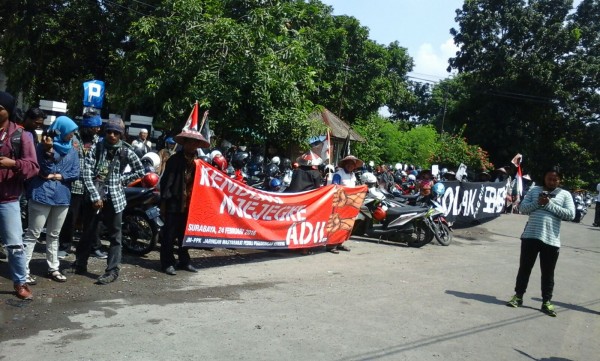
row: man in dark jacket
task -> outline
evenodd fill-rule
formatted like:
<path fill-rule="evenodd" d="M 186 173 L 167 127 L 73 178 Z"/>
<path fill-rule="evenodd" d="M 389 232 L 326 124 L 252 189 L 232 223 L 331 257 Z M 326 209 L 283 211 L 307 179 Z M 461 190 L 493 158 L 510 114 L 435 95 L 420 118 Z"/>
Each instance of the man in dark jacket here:
<path fill-rule="evenodd" d="M 161 194 L 161 210 L 165 219 L 163 238 L 161 242 L 160 255 L 161 267 L 164 272 L 170 275 L 176 275 L 175 267 L 192 272 L 197 272 L 196 268 L 190 264 L 190 256 L 187 248 L 181 247 L 184 235 L 190 203 L 196 167 L 195 161 L 198 157 L 197 148 L 207 148 L 211 145 L 198 131 L 189 129 L 183 131 L 175 137 L 175 141 L 182 146 L 182 150 L 171 156 L 168 160 L 161 178 L 160 186 Z M 176 237 L 178 244 L 178 264 L 174 256 L 174 246 Z"/>
<path fill-rule="evenodd" d="M 24 299 L 32 299 L 33 295 L 26 282 L 26 255 L 22 239 L 22 228 L 19 198 L 23 192 L 24 181 L 38 174 L 39 170 L 33 138 L 31 134 L 20 129 L 17 124 L 11 121 L 15 106 L 15 99 L 8 93 L 0 91 L 0 238 L 8 253 L 9 270 L 17 297 Z M 13 149 L 13 144 L 17 144 L 21 149 Z"/>

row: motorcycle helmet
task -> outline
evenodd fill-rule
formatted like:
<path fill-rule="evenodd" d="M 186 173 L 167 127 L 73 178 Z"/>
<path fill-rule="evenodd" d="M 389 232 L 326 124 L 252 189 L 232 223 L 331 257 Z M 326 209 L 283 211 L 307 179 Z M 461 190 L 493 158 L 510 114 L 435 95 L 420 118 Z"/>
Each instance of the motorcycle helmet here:
<path fill-rule="evenodd" d="M 218 150 L 213 150 L 210 154 L 209 156 L 212 160 L 217 155 L 222 155 L 222 153 Z"/>
<path fill-rule="evenodd" d="M 221 171 L 226 172 L 228 165 L 227 159 L 221 154 L 218 154 L 214 156 L 212 162 L 215 167 Z"/>
<path fill-rule="evenodd" d="M 200 159 L 206 163 L 211 164 L 212 166 L 212 161 L 210 157 L 205 155 L 204 156 L 200 156 L 199 159 Z"/>
<path fill-rule="evenodd" d="M 159 182 L 159 176 L 155 173 L 152 172 L 150 173 L 145 174 L 141 181 L 142 186 L 145 188 L 154 188 Z"/>
<path fill-rule="evenodd" d="M 141 159 L 142 165 L 146 166 L 148 165 L 154 168 L 158 168 L 161 162 L 160 160 L 160 156 L 158 154 L 153 152 L 149 152 L 144 155 Z"/>
<path fill-rule="evenodd" d="M 380 206 L 378 206 L 373 212 L 373 218 L 379 221 L 383 221 L 386 217 L 386 211 Z"/>
<path fill-rule="evenodd" d="M 277 156 L 276 156 L 272 158 L 271 161 L 272 164 L 275 164 L 279 166 L 280 162 L 281 162 L 280 158 Z"/>
<path fill-rule="evenodd" d="M 270 190 L 275 191 L 279 191 L 281 187 L 282 183 L 278 178 L 274 178 L 270 180 L 269 185 Z"/>
<path fill-rule="evenodd" d="M 249 158 L 249 154 L 245 151 L 241 151 L 234 154 L 231 161 L 232 165 L 235 169 L 242 169 L 247 163 Z"/>
<path fill-rule="evenodd" d="M 402 168 L 402 164 L 400 163 L 396 163 L 394 167 L 396 170 L 400 170 Z"/>
<path fill-rule="evenodd" d="M 447 168 L 442 168 L 440 172 L 440 173 L 442 176 L 449 171 L 448 170 Z"/>
<path fill-rule="evenodd" d="M 438 196 L 440 197 L 444 195 L 446 189 L 443 183 L 435 183 L 432 188 L 433 193 Z"/>
<path fill-rule="evenodd" d="M 414 182 L 416 181 L 416 177 L 415 175 L 411 173 L 411 174 L 408 175 L 408 181 Z"/>
<path fill-rule="evenodd" d="M 377 183 L 377 179 L 375 175 L 372 173 L 368 172 L 361 174 L 361 182 L 364 184 L 375 184 Z"/>
<path fill-rule="evenodd" d="M 329 164 L 324 167 L 324 171 L 327 173 L 334 173 L 335 171 L 335 167 L 333 165 Z"/>
<path fill-rule="evenodd" d="M 309 150 L 309 151 L 305 153 L 297 159 L 297 163 L 298 162 L 300 166 L 318 166 L 322 163 L 322 159 L 315 153 Z"/>
<path fill-rule="evenodd" d="M 176 144 L 175 139 L 174 141 L 173 137 L 168 137 L 165 139 L 165 143 L 169 145 L 173 145 Z"/>
<path fill-rule="evenodd" d="M 403 170 L 400 172 L 401 176 L 406 177 L 407 175 L 406 171 Z"/>
<path fill-rule="evenodd" d="M 290 159 L 288 158 L 283 158 L 281 161 L 280 167 L 282 171 L 290 169 L 292 169 L 292 163 Z"/>
<path fill-rule="evenodd" d="M 279 172 L 279 168 L 276 164 L 270 163 L 266 168 L 266 172 L 267 176 L 272 177 L 276 177 Z"/>
<path fill-rule="evenodd" d="M 264 163 L 264 157 L 261 155 L 254 155 L 251 160 L 250 163 L 250 164 L 261 165 Z"/>
<path fill-rule="evenodd" d="M 232 165 L 228 165 L 228 166 L 226 170 L 227 175 L 231 177 L 234 177 L 235 175 L 235 170 Z"/>

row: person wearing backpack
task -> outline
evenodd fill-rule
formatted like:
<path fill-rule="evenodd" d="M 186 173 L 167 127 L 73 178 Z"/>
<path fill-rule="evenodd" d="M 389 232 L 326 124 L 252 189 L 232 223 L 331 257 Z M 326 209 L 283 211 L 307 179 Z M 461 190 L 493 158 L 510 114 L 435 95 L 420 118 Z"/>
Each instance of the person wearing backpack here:
<path fill-rule="evenodd" d="M 15 100 L 9 93 L 0 91 L 0 238 L 8 253 L 9 273 L 14 285 L 14 289 L 18 298 L 28 300 L 33 299 L 33 295 L 26 282 L 26 253 L 22 238 L 22 229 L 19 199 L 24 189 L 24 181 L 37 175 L 39 171 L 39 167 L 36 156 L 36 152 L 32 136 L 11 120 L 15 107 Z"/>
<path fill-rule="evenodd" d="M 125 131 L 122 119 L 110 119 L 105 126 L 105 136 L 103 140 L 93 145 L 86 157 L 84 163 L 83 178 L 84 188 L 89 196 L 85 198 L 83 207 L 84 231 L 76 249 L 76 258 L 71 270 L 76 274 L 86 274 L 88 261 L 94 241 L 98 234 L 99 221 L 102 221 L 107 229 L 108 239 L 110 243 L 105 273 L 97 279 L 97 284 L 107 284 L 116 280 L 119 275 L 122 252 L 122 215 L 126 205 L 126 200 L 122 184 L 126 184 L 144 176 L 144 168 L 139 158 L 126 142 L 121 139 Z M 124 174 L 123 170 L 128 164 L 132 171 Z"/>

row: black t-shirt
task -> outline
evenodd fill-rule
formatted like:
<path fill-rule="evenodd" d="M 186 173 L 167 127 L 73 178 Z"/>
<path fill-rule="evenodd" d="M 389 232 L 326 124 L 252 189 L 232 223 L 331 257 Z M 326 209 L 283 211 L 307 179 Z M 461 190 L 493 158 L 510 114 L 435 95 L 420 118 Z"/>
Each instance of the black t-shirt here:
<path fill-rule="evenodd" d="M 284 191 L 291 193 L 295 192 L 299 192 L 311 190 L 319 188 L 323 183 L 322 176 L 318 170 L 302 168 L 299 168 L 293 171 L 291 182 L 289 187 Z"/>

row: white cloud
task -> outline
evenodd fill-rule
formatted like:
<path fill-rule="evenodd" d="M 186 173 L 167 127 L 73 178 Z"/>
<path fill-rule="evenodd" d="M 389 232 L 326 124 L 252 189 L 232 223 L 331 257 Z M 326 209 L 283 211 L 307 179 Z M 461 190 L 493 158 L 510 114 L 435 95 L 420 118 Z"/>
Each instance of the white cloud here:
<path fill-rule="evenodd" d="M 437 50 L 429 43 L 425 43 L 421 44 L 414 59 L 415 65 L 413 72 L 415 74 L 435 80 L 448 77 L 449 75 L 446 70 L 448 66 L 448 59 L 454 56 L 458 48 L 454 43 L 453 39 L 449 38 L 448 40 L 439 46 Z"/>

